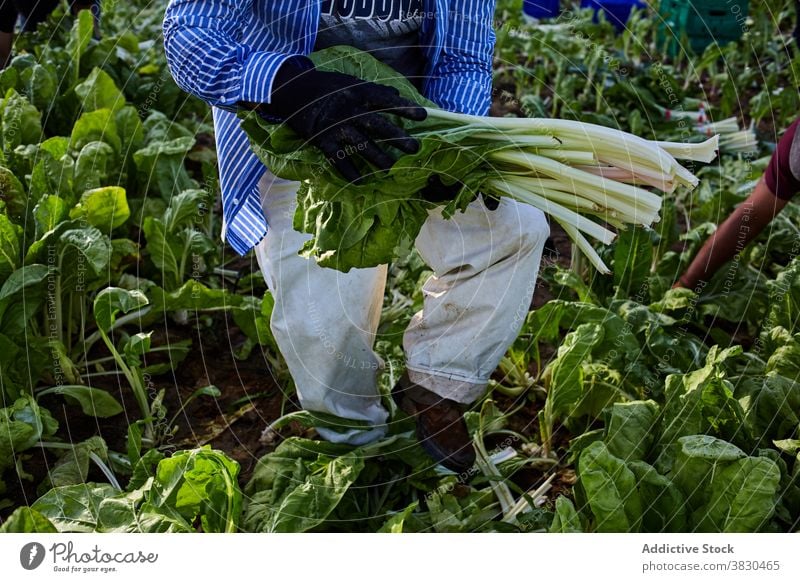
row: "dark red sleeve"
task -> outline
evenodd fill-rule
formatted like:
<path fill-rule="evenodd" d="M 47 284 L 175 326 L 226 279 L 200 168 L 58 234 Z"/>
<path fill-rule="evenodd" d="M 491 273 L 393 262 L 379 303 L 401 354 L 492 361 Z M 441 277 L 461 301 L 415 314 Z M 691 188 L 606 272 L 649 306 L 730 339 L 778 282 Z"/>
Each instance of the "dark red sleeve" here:
<path fill-rule="evenodd" d="M 777 197 L 786 200 L 791 198 L 800 191 L 800 178 L 793 173 L 791 168 L 792 148 L 800 148 L 800 140 L 794 140 L 800 119 L 790 125 L 787 131 L 779 141 L 765 173 L 766 184 L 770 191 Z M 793 152 L 796 157 L 798 152 Z"/>

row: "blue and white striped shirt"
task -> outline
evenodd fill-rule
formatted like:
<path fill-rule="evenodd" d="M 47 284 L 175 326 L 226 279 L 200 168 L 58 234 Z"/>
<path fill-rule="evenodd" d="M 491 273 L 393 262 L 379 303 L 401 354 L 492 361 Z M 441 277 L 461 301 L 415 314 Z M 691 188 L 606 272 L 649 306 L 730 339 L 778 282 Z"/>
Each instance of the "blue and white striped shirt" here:
<path fill-rule="evenodd" d="M 164 40 L 169 69 L 180 88 L 212 104 L 218 153 L 224 222 L 223 237 L 237 253 L 244 255 L 262 239 L 268 228 L 262 212 L 257 184 L 265 168 L 252 151 L 246 134 L 242 131 L 236 114 L 219 107 L 235 106 L 239 101 L 269 103 L 272 83 L 279 67 L 290 56 L 310 53 L 314 48 L 322 0 L 171 0 L 164 20 Z M 425 12 L 419 39 L 427 59 L 423 93 L 443 109 L 485 116 L 491 103 L 492 58 L 495 39 L 493 28 L 495 0 L 422 0 Z M 355 7 L 360 0 L 336 0 Z"/>

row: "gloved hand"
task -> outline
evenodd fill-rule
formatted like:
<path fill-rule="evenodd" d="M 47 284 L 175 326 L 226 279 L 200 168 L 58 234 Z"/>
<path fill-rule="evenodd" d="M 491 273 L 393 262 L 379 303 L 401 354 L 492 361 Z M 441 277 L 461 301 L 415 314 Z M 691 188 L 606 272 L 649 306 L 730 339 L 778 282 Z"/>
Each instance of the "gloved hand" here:
<path fill-rule="evenodd" d="M 281 117 L 293 130 L 319 148 L 347 181 L 354 182 L 362 178 L 350 156 L 356 154 L 380 169 L 388 170 L 395 162 L 382 145 L 391 145 L 411 155 L 419 150 L 419 143 L 400 127 L 379 113 L 390 113 L 415 121 L 423 121 L 427 114 L 423 108 L 400 96 L 397 89 L 365 81 L 349 75 L 318 71 L 306 57 L 296 57 L 286 61 L 279 70 L 274 81 L 270 104 L 260 107 L 261 112 Z"/>
<path fill-rule="evenodd" d="M 449 201 L 455 198 L 461 191 L 463 184 L 457 181 L 451 185 L 444 184 L 438 174 L 433 174 L 429 179 L 427 185 L 419 192 L 419 196 L 425 200 L 432 202 L 440 202 Z M 488 209 L 494 211 L 498 207 L 499 201 L 497 198 L 485 194 L 481 194 L 485 205 Z"/>
<path fill-rule="evenodd" d="M 458 194 L 463 186 L 463 184 L 457 181 L 451 185 L 445 185 L 438 174 L 434 174 L 429 177 L 427 185 L 418 193 L 419 197 L 427 201 L 435 203 L 449 201 L 455 198 Z"/>

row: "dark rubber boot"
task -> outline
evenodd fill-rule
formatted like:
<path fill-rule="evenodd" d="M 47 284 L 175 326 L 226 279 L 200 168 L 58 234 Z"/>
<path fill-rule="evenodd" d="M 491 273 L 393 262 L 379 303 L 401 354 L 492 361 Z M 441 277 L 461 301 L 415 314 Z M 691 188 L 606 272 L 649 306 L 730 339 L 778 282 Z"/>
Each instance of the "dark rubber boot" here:
<path fill-rule="evenodd" d="M 468 472 L 473 466 L 475 461 L 475 454 L 463 415 L 464 409 L 463 405 L 441 397 L 409 380 L 408 376 L 404 374 L 392 391 L 392 397 L 399 408 L 415 419 L 417 427 L 416 432 L 418 440 L 425 451 L 438 463 L 449 469 L 458 473 Z"/>

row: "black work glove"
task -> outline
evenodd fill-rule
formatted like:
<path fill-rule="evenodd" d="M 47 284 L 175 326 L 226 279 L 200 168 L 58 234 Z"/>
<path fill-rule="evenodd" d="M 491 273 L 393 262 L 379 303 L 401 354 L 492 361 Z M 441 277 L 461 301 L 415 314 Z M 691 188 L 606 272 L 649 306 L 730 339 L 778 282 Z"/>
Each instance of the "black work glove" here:
<path fill-rule="evenodd" d="M 429 178 L 426 186 L 418 193 L 419 197 L 427 201 L 435 203 L 449 201 L 453 199 L 458 195 L 464 185 L 457 181 L 451 185 L 445 185 L 438 174 L 432 174 Z"/>
<path fill-rule="evenodd" d="M 463 187 L 462 183 L 457 181 L 451 185 L 444 184 L 438 174 L 434 174 L 429 177 L 427 185 L 419 192 L 419 196 L 423 199 L 435 203 L 453 200 L 460 192 Z M 499 199 L 493 196 L 481 193 L 485 206 L 492 211 L 496 210 L 499 204 Z"/>
<path fill-rule="evenodd" d="M 404 130 L 379 113 L 390 113 L 415 121 L 423 121 L 427 114 L 423 108 L 400 96 L 395 88 L 365 81 L 349 75 L 316 70 L 309 59 L 296 57 L 286 61 L 279 70 L 274 81 L 270 104 L 259 108 L 264 113 L 281 117 L 297 133 L 318 147 L 346 180 L 354 182 L 360 179 L 361 175 L 350 156 L 356 154 L 381 170 L 388 170 L 395 161 L 381 145 L 390 145 L 406 153 L 413 154 L 419 150 L 419 142 L 411 137 Z"/>

